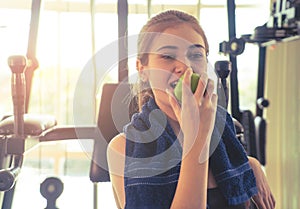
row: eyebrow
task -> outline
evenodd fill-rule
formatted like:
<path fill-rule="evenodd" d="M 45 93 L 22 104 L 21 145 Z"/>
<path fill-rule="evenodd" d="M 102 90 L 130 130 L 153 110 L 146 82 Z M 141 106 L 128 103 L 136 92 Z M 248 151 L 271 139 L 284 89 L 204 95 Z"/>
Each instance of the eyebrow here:
<path fill-rule="evenodd" d="M 205 47 L 203 45 L 199 44 L 194 44 L 188 47 L 190 48 L 188 49 L 201 48 L 205 50 Z"/>
<path fill-rule="evenodd" d="M 173 49 L 178 49 L 178 48 L 177 46 L 169 45 L 165 45 L 167 46 L 163 46 L 159 48 L 156 50 L 157 52 L 162 50 L 165 49 L 170 49 L 175 50 Z M 195 44 L 191 45 L 187 48 L 192 49 L 197 48 L 201 48 L 205 50 L 205 47 L 203 45 L 199 44 Z"/>
<path fill-rule="evenodd" d="M 177 46 L 167 45 L 165 46 L 163 46 L 159 48 L 156 50 L 157 52 L 162 50 L 165 49 L 178 49 L 178 47 Z"/>

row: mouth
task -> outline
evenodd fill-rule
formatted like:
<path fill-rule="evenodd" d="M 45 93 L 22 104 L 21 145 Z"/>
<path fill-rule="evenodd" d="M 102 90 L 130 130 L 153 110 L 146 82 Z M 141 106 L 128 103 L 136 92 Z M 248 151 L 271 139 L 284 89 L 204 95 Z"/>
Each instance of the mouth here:
<path fill-rule="evenodd" d="M 174 89 L 178 83 L 178 80 L 172 82 L 171 81 L 170 86 Z"/>

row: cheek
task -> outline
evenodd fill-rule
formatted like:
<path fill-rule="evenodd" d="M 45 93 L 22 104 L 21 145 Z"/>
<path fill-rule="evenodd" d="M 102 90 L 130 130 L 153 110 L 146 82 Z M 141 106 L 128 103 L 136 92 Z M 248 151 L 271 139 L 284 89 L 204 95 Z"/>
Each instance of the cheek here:
<path fill-rule="evenodd" d="M 167 81 L 164 77 L 157 75 L 155 76 L 150 76 L 150 79 L 149 80 L 151 88 L 155 90 L 165 90 L 167 85 Z"/>
<path fill-rule="evenodd" d="M 156 91 L 158 90 L 163 91 L 165 91 L 169 84 L 168 83 L 171 76 L 171 73 L 168 71 L 157 69 L 153 70 L 152 70 L 149 75 L 149 82 L 152 89 Z"/>
<path fill-rule="evenodd" d="M 201 62 L 199 63 L 194 63 L 192 64 L 192 68 L 194 72 L 200 74 L 204 72 L 207 72 L 207 62 Z"/>

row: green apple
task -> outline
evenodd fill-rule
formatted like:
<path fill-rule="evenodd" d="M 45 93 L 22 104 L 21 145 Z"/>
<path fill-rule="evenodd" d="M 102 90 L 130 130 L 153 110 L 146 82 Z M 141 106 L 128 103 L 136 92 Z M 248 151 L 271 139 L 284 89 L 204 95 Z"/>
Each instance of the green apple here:
<path fill-rule="evenodd" d="M 176 98 L 177 98 L 180 103 L 182 99 L 182 84 L 183 76 L 181 76 L 180 79 L 179 79 L 177 84 L 174 89 L 174 94 Z M 191 77 L 191 89 L 193 93 L 195 92 L 198 84 L 198 82 L 200 78 L 199 74 L 193 73 Z"/>

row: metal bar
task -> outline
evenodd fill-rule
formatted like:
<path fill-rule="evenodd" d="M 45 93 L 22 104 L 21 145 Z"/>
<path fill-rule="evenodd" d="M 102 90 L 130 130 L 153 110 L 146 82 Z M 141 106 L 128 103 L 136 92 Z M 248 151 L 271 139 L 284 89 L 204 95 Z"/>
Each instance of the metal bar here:
<path fill-rule="evenodd" d="M 259 56 L 258 71 L 258 75 L 257 92 L 257 100 L 261 98 L 264 98 L 264 94 L 265 76 L 265 67 L 266 51 L 266 47 L 260 46 L 259 47 Z M 258 106 L 258 104 L 256 104 L 256 116 L 263 116 L 263 109 Z"/>
<path fill-rule="evenodd" d="M 96 95 L 97 93 L 97 79 L 98 81 L 97 74 L 97 66 L 95 56 L 96 52 L 95 39 L 95 0 L 90 0 L 90 8 L 91 26 L 91 36 L 92 54 L 92 62 L 94 78 L 93 83 L 94 81 L 93 90 L 93 95 Z M 96 96 L 93 101 L 92 100 L 94 111 L 95 113 L 96 111 Z M 96 122 L 96 114 L 94 114 L 93 122 Z"/>
<path fill-rule="evenodd" d="M 38 68 L 39 65 L 36 56 L 36 47 L 38 31 L 39 20 L 40 14 L 41 4 L 41 0 L 32 0 L 31 15 L 30 28 L 28 42 L 27 54 L 26 55 L 30 63 L 25 72 L 26 88 L 25 109 L 25 113 L 28 113 L 30 95 L 34 70 Z"/>
<path fill-rule="evenodd" d="M 2 209 L 11 209 L 12 205 L 13 198 L 15 189 L 15 185 L 11 190 L 5 192 L 3 200 Z"/>
<path fill-rule="evenodd" d="M 93 209 L 98 209 L 98 184 L 97 183 L 93 183 Z"/>
<path fill-rule="evenodd" d="M 240 120 L 239 98 L 238 82 L 237 73 L 237 61 L 236 56 L 229 54 L 230 58 L 231 66 L 232 67 L 230 76 L 231 96 L 231 108 L 232 116 L 238 120 Z M 227 0 L 227 6 L 228 22 L 228 26 L 229 40 L 230 40 L 236 37 L 235 13 L 235 1 L 233 0 Z"/>
<path fill-rule="evenodd" d="M 148 19 L 151 17 L 152 13 L 152 1 L 151 0 L 147 0 L 147 9 Z"/>
<path fill-rule="evenodd" d="M 118 0 L 118 28 L 119 48 L 119 57 L 118 76 L 119 82 L 128 80 L 128 42 L 127 38 L 128 32 L 128 4 L 127 0 Z"/>

